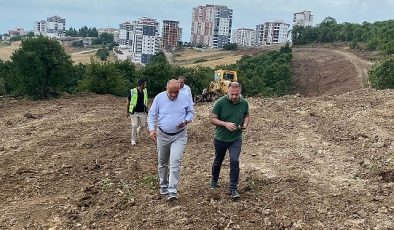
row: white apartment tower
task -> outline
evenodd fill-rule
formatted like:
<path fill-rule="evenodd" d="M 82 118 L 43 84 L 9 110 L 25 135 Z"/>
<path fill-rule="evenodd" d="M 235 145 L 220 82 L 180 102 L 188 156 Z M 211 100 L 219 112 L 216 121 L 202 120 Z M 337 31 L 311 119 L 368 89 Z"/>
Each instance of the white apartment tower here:
<path fill-rule="evenodd" d="M 244 46 L 248 47 L 255 46 L 256 42 L 256 30 L 243 28 L 242 28 L 235 30 L 235 32 L 233 34 L 232 42 L 237 44 L 239 46 Z"/>
<path fill-rule="evenodd" d="M 282 44 L 288 42 L 287 36 L 290 25 L 285 23 L 281 20 L 277 20 L 279 21 L 270 22 L 266 22 L 262 24 L 256 26 L 256 41 L 257 45 L 265 45 L 278 44 Z"/>
<path fill-rule="evenodd" d="M 54 16 L 52 17 L 48 17 L 46 21 L 44 20 L 39 21 L 34 23 L 34 35 L 41 35 L 53 38 L 60 38 L 65 36 L 65 28 L 66 24 L 65 20 L 58 16 Z"/>
<path fill-rule="evenodd" d="M 303 12 L 294 13 L 293 22 L 293 26 L 297 25 L 300 26 L 313 26 L 313 14 L 312 16 L 311 11 L 301 11 Z"/>
<path fill-rule="evenodd" d="M 39 36 L 37 35 L 41 35 L 46 36 L 47 34 L 47 24 L 46 20 L 40 20 L 42 21 L 35 22 L 33 32 L 34 30 L 34 35 Z"/>
<path fill-rule="evenodd" d="M 182 35 L 182 28 L 179 27 L 179 21 L 177 21 L 163 20 L 162 37 L 162 47 L 165 49 L 170 49 L 178 46 L 180 41 L 181 41 Z"/>
<path fill-rule="evenodd" d="M 132 62 L 140 63 L 145 64 L 149 63 L 153 55 L 157 53 L 160 47 L 159 24 L 156 20 L 151 18 L 144 17 L 137 20 L 139 21 L 127 22 L 120 24 L 119 37 L 119 48 L 127 50 L 131 52 L 130 58 Z"/>
<path fill-rule="evenodd" d="M 226 44 L 230 42 L 231 35 L 232 19 L 233 10 L 226 7 L 228 6 L 214 5 L 207 5 L 205 6 L 199 6 L 193 8 L 192 16 L 191 37 L 191 44 L 195 46 L 199 45 L 206 46 L 212 48 L 222 48 Z"/>

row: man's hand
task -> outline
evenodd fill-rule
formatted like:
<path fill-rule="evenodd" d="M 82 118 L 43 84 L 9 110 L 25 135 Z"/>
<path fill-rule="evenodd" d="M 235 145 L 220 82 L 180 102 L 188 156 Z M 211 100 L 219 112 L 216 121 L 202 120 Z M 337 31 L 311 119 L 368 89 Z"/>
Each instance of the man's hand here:
<path fill-rule="evenodd" d="M 154 130 L 153 130 L 149 132 L 149 137 L 155 141 L 156 141 L 157 135 L 156 131 Z"/>
<path fill-rule="evenodd" d="M 185 120 L 184 121 L 178 124 L 177 126 L 178 128 L 182 128 L 186 126 L 188 122 Z"/>
<path fill-rule="evenodd" d="M 235 123 L 229 122 L 225 122 L 225 123 L 224 127 L 228 129 L 230 131 L 234 131 L 238 129 L 238 127 Z"/>

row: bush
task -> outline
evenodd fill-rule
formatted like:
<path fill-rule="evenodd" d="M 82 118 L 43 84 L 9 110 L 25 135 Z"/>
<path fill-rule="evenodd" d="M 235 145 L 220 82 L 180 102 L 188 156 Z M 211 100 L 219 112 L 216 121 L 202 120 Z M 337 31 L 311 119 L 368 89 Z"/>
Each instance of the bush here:
<path fill-rule="evenodd" d="M 79 41 L 74 41 L 72 42 L 72 46 L 78 48 L 83 48 L 84 46 L 83 41 L 81 40 L 77 40 Z"/>
<path fill-rule="evenodd" d="M 225 44 L 223 47 L 224 50 L 237 50 L 238 46 L 236 43 L 227 43 L 229 44 Z"/>
<path fill-rule="evenodd" d="M 387 88 L 393 89 L 394 87 L 394 57 L 392 57 L 384 61 L 373 66 L 371 70 L 369 72 L 369 80 L 372 87 L 378 89 L 389 89 Z"/>
<path fill-rule="evenodd" d="M 98 50 L 96 54 L 96 56 L 98 56 L 102 61 L 107 60 L 108 55 L 109 57 L 109 52 L 107 48 L 102 48 Z"/>
<path fill-rule="evenodd" d="M 127 79 L 121 74 L 114 63 L 99 63 L 93 62 L 86 66 L 85 74 L 83 80 L 79 82 L 77 89 L 79 91 L 87 91 L 99 94 L 111 94 L 119 96 L 126 96 L 129 88 L 129 84 Z"/>

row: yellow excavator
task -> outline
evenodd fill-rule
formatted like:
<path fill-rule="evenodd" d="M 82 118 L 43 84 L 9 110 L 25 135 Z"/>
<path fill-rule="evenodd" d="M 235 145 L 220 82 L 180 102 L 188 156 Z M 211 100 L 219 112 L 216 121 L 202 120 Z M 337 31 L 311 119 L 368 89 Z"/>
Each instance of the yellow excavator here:
<path fill-rule="evenodd" d="M 237 75 L 237 71 L 231 70 L 226 70 L 220 69 L 215 71 L 213 81 L 211 81 L 208 87 L 203 90 L 202 95 L 198 96 L 196 102 L 209 102 L 217 100 L 219 98 L 227 93 L 230 82 L 237 82 L 238 80 Z"/>

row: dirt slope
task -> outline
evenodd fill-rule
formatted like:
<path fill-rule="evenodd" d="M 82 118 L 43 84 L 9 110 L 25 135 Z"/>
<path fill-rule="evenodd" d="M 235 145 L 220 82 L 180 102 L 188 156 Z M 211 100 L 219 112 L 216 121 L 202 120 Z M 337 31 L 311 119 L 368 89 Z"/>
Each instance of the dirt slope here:
<path fill-rule="evenodd" d="M 367 84 L 367 72 L 373 63 L 361 59 L 353 54 L 340 49 L 334 50 L 322 48 L 293 48 L 293 59 L 292 66 L 295 84 L 295 91 L 305 96 L 330 95 L 339 94 L 362 88 Z"/>
<path fill-rule="evenodd" d="M 212 157 L 212 138 L 213 128 L 207 120 L 211 104 L 196 105 L 197 117 L 189 128 L 190 141 L 183 162 L 179 201 L 170 204 L 158 194 L 156 178 L 156 163 L 155 146 L 144 133 L 139 146 L 133 148 L 129 143 L 128 119 L 124 115 L 124 99 L 111 96 L 90 95 L 38 102 L 3 103 L 1 107 L 0 188 L 0 228 L 83 228 L 114 229 L 125 228 L 134 229 L 161 228 L 221 229 L 226 227 L 246 229 L 277 228 L 290 227 L 296 229 L 315 228 L 365 228 L 378 226 L 382 229 L 393 228 L 394 202 L 393 198 L 394 172 L 393 130 L 394 106 L 394 91 L 360 90 L 334 97 L 330 96 L 313 98 L 289 97 L 274 99 L 250 99 L 253 124 L 245 134 L 241 163 L 240 202 L 232 202 L 226 193 L 228 185 L 228 162 L 223 168 L 220 190 L 216 193 L 209 192 L 208 186 Z"/>
<path fill-rule="evenodd" d="M 346 70 L 354 77 L 342 81 L 337 77 L 337 84 L 322 77 L 315 77 L 308 83 L 320 87 L 317 93 L 313 87 L 307 89 L 299 88 L 300 92 L 327 94 L 315 97 L 249 98 L 252 118 L 251 126 L 244 134 L 244 145 L 241 157 L 240 201 L 232 202 L 227 195 L 229 167 L 227 158 L 223 167 L 218 191 L 213 192 L 208 189 L 213 151 L 212 137 L 214 128 L 208 121 L 209 111 L 213 104 L 196 104 L 196 117 L 189 127 L 189 143 L 183 159 L 178 201 L 170 203 L 158 194 L 155 146 L 145 131 L 136 147 L 130 145 L 129 121 L 125 114 L 125 99 L 106 95 L 75 95 L 59 99 L 35 102 L 0 99 L 0 214 L 0 229 L 242 229 L 394 229 L 394 223 L 394 127 L 394 90 L 377 91 L 370 89 L 361 89 L 338 95 L 327 95 L 341 93 L 337 88 L 345 84 L 344 90 L 348 91 L 354 82 L 360 82 L 358 67 L 350 63 L 342 68 L 335 68 L 346 59 L 341 53 L 317 51 L 311 51 L 328 61 L 315 61 L 320 65 L 307 69 L 323 75 L 324 69 L 332 71 L 331 75 L 342 76 L 340 72 Z M 296 50 L 294 64 L 302 66 L 308 66 L 297 58 L 301 50 Z M 342 58 L 340 63 L 334 64 L 337 58 Z"/>

